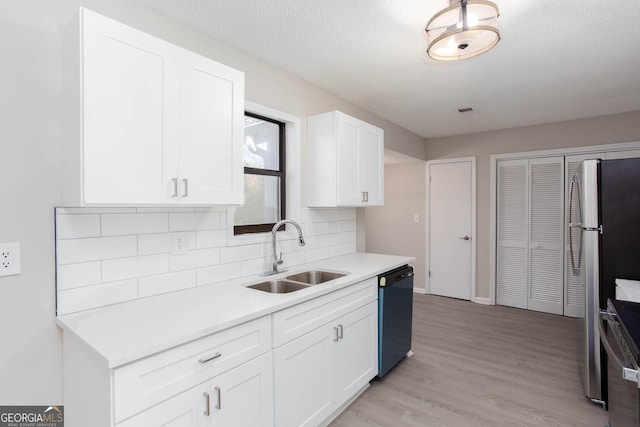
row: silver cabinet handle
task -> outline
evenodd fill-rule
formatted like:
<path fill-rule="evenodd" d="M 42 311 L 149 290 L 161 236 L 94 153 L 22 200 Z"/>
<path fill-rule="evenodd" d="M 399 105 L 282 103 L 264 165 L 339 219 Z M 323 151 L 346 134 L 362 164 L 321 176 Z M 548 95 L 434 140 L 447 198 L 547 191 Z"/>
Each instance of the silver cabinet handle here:
<path fill-rule="evenodd" d="M 204 412 L 205 417 L 206 416 L 210 416 L 210 398 L 209 393 L 205 392 L 203 394 L 205 398 L 206 404 L 206 408 Z"/>
<path fill-rule="evenodd" d="M 199 363 L 204 364 L 218 358 L 222 356 L 222 354 L 218 352 L 216 352 L 216 353 L 210 356 L 206 356 L 202 358 L 198 359 Z"/>
<path fill-rule="evenodd" d="M 343 325 L 339 324 L 341 325 L 338 325 L 338 337 L 339 339 L 343 339 L 344 338 L 343 333 Z"/>
<path fill-rule="evenodd" d="M 178 196 L 178 178 L 174 178 L 172 179 L 173 185 L 173 192 L 172 197 L 174 197 L 174 198 Z"/>
<path fill-rule="evenodd" d="M 183 181 L 183 186 L 184 190 L 183 193 L 183 197 L 188 197 L 188 180 L 189 179 L 185 178 L 181 181 Z"/>
<path fill-rule="evenodd" d="M 335 335 L 334 342 L 338 342 L 340 338 L 339 328 L 338 327 L 334 327 Z"/>
<path fill-rule="evenodd" d="M 361 192 L 362 198 L 361 197 L 361 202 L 364 202 L 362 203 L 366 202 L 365 193 L 366 192 Z"/>
<path fill-rule="evenodd" d="M 215 409 L 220 410 L 221 408 L 221 390 L 220 388 L 216 386 L 214 389 L 216 393 L 216 402 Z"/>
<path fill-rule="evenodd" d="M 458 238 L 466 241 L 467 241 L 471 239 L 470 236 L 466 235 L 462 237 L 460 237 Z"/>

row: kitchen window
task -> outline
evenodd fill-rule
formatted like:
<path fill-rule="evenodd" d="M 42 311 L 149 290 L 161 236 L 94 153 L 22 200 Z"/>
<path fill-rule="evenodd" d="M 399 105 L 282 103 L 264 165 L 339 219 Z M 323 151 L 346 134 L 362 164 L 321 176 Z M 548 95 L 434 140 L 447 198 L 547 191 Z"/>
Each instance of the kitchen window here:
<path fill-rule="evenodd" d="M 234 235 L 269 232 L 278 220 L 285 218 L 286 195 L 285 170 L 285 123 L 271 118 L 252 113 L 245 112 L 245 120 L 244 129 L 245 133 L 243 149 L 245 201 L 244 205 L 235 209 L 234 214 Z"/>

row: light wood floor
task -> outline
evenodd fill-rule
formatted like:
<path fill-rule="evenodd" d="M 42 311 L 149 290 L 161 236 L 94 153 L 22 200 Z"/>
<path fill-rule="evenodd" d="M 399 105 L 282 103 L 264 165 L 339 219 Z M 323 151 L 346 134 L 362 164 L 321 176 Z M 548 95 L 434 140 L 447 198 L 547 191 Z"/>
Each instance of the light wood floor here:
<path fill-rule="evenodd" d="M 428 295 L 414 295 L 413 356 L 403 361 L 382 379 L 372 381 L 371 387 L 332 423 L 331 427 L 398 426 L 442 427 L 519 426 L 604 427 L 607 423 L 607 412 L 584 398 L 577 366 L 577 321 L 570 318 L 499 306 L 486 306 L 464 301 Z"/>

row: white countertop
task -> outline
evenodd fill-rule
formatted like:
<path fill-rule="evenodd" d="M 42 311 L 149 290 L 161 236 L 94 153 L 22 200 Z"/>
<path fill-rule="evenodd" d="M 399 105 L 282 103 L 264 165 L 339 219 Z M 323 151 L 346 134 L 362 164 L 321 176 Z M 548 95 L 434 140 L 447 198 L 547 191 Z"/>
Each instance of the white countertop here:
<path fill-rule="evenodd" d="M 640 281 L 629 280 L 625 279 L 615 279 L 616 287 L 616 299 L 621 300 L 636 302 L 640 302 Z"/>
<path fill-rule="evenodd" d="M 413 262 L 416 258 L 364 253 L 355 253 L 348 255 L 324 260 L 291 268 L 288 272 L 266 278 L 254 276 L 137 300 L 58 317 L 57 324 L 66 332 L 74 334 L 97 352 L 111 369 L 150 355 L 286 308 L 353 284 L 400 266 Z M 311 269 L 322 269 L 350 274 L 332 281 L 287 294 L 273 294 L 247 288 L 243 285 L 284 277 Z"/>

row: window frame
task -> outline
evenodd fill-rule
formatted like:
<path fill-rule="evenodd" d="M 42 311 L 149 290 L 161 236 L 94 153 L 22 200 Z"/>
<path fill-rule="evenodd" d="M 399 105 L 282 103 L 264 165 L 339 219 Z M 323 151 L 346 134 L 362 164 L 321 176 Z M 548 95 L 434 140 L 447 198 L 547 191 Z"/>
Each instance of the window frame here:
<path fill-rule="evenodd" d="M 279 217 L 278 221 L 286 217 L 286 156 L 286 123 L 263 115 L 245 111 L 244 115 L 278 125 L 279 131 L 279 139 L 278 143 L 279 155 L 279 170 L 253 168 L 244 166 L 243 177 L 248 174 L 250 175 L 271 176 L 280 178 L 279 193 L 280 204 L 279 209 Z M 233 225 L 233 236 L 239 236 L 260 233 L 270 232 L 275 224 L 275 223 L 252 224 L 244 225 Z"/>

